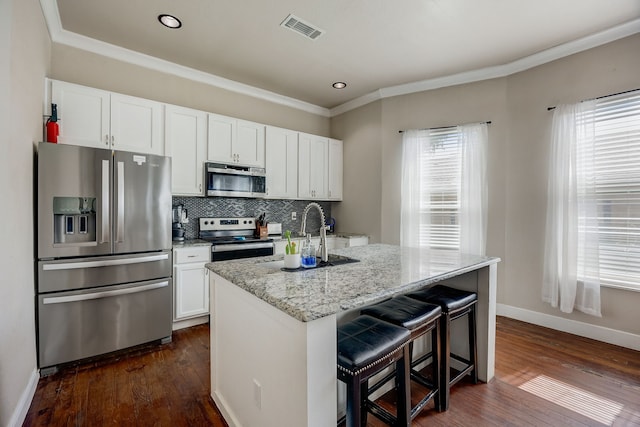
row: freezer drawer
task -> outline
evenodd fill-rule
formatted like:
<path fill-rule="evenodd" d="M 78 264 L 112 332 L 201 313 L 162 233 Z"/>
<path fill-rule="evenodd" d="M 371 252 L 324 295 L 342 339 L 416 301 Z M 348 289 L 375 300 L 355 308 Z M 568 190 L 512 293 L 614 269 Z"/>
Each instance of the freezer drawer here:
<path fill-rule="evenodd" d="M 42 368 L 102 354 L 171 336 L 172 330 L 172 282 L 171 277 L 159 280 L 140 282 L 133 284 L 110 286 L 83 291 L 63 292 L 38 296 L 38 347 L 39 367 Z"/>
<path fill-rule="evenodd" d="M 38 262 L 38 293 L 85 289 L 115 284 L 129 283 L 168 277 L 172 275 L 172 251 L 160 251 L 141 254 L 135 254 L 112 256 L 76 258 Z"/>

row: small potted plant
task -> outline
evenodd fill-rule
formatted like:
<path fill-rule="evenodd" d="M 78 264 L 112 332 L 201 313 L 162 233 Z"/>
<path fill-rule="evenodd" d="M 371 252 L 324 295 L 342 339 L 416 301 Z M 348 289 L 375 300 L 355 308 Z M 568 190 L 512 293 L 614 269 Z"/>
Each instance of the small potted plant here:
<path fill-rule="evenodd" d="M 287 240 L 287 243 L 285 247 L 284 267 L 288 269 L 296 269 L 300 267 L 300 255 L 299 251 L 295 242 L 291 241 L 291 234 L 290 230 L 285 231 L 285 236 Z"/>

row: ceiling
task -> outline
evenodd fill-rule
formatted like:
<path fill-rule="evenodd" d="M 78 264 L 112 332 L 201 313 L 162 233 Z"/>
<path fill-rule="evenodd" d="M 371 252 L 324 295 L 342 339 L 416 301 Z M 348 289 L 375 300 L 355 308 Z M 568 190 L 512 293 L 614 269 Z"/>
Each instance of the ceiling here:
<path fill-rule="evenodd" d="M 271 93 L 325 109 L 335 109 L 393 88 L 403 93 L 430 86 L 494 77 L 532 66 L 640 31 L 640 0 L 358 0 L 114 0 L 104 1 L 68 0 L 40 0 L 51 32 L 56 28 L 70 40 L 70 36 L 83 36 L 196 70 L 226 81 L 239 82 L 245 90 L 250 86 L 265 94 Z M 290 13 L 325 31 L 318 39 L 312 40 L 279 25 Z M 168 29 L 159 24 L 157 16 L 164 13 L 175 15 L 184 25 L 179 29 Z M 347 88 L 340 90 L 333 89 L 331 84 L 337 81 L 347 82 Z"/>

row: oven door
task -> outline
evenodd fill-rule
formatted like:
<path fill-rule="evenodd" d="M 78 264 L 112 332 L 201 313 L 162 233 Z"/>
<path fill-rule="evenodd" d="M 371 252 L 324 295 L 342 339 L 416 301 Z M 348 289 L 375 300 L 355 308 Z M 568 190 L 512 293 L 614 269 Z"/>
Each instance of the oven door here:
<path fill-rule="evenodd" d="M 222 244 L 213 244 L 211 261 L 220 261 L 245 258 L 274 255 L 275 251 L 275 245 L 273 241 L 269 242 L 244 243 Z"/>

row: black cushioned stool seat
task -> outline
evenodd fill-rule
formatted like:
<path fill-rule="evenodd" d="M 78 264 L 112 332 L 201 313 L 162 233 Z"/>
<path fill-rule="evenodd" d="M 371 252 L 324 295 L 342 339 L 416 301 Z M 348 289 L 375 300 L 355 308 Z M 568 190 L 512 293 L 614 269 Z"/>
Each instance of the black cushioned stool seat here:
<path fill-rule="evenodd" d="M 439 321 L 442 311 L 440 305 L 428 303 L 404 296 L 399 296 L 362 309 L 361 314 L 375 317 L 405 328 L 411 331 L 409 348 L 411 371 L 411 379 L 430 389 L 430 391 L 410 410 L 412 419 L 422 410 L 431 399 L 435 397 L 435 407 L 439 408 L 438 390 L 440 386 L 440 334 Z M 415 361 L 412 354 L 413 343 L 417 338 L 431 332 L 431 351 Z M 413 368 L 428 359 L 432 356 L 432 381 Z M 368 389 L 371 394 L 392 378 L 393 372 Z M 374 413 L 381 412 L 383 417 L 385 410 L 374 403 L 369 401 Z"/>
<path fill-rule="evenodd" d="M 477 348 L 475 307 L 477 302 L 477 294 L 441 285 L 437 285 L 430 288 L 407 294 L 407 296 L 421 301 L 440 305 L 443 312 L 440 322 L 441 342 L 441 367 L 439 400 L 440 410 L 447 410 L 449 406 L 450 387 L 469 373 L 473 382 L 477 384 Z M 467 359 L 451 352 L 450 337 L 451 322 L 464 315 L 468 315 L 468 326 L 469 358 Z M 451 374 L 451 358 L 463 363 L 464 367 L 452 379 Z"/>
<path fill-rule="evenodd" d="M 410 414 L 409 359 L 407 343 L 411 333 L 406 329 L 370 316 L 361 315 L 349 322 L 337 327 L 338 366 L 337 373 L 338 379 L 346 383 L 347 387 L 347 408 L 346 423 L 347 427 L 359 427 L 366 421 L 368 406 L 368 379 L 392 364 L 396 364 L 396 375 L 398 391 L 397 396 L 397 413 L 392 425 L 410 426 Z"/>

